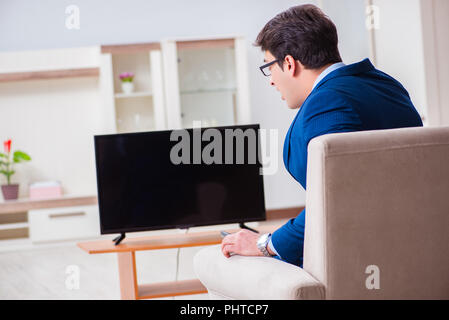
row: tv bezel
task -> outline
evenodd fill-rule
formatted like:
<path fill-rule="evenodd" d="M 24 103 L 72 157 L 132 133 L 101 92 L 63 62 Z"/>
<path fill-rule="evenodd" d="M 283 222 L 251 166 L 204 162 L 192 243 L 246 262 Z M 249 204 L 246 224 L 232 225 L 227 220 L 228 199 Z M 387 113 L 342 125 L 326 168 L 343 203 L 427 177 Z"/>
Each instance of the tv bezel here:
<path fill-rule="evenodd" d="M 179 130 L 190 130 L 199 129 L 203 130 L 210 129 L 216 129 L 220 130 L 231 129 L 241 129 L 244 131 L 247 129 L 253 129 L 257 130 L 257 145 L 258 156 L 260 153 L 260 138 L 259 134 L 260 126 L 259 124 L 250 124 L 248 125 L 218 126 L 214 127 L 189 128 L 166 130 L 156 130 L 139 132 L 123 133 L 99 135 L 94 135 L 94 142 L 96 171 L 97 193 L 99 211 L 100 233 L 105 234 L 136 232 L 161 230 L 178 229 L 185 229 L 193 227 L 209 226 L 239 223 L 266 221 L 266 210 L 263 175 L 259 172 L 259 182 L 262 194 L 261 201 L 262 212 L 260 218 L 244 218 L 215 221 L 209 221 L 204 223 L 182 224 L 175 224 L 156 226 L 135 227 L 131 228 L 103 229 L 102 218 L 104 213 L 101 206 L 103 194 L 100 191 L 102 188 L 100 180 L 100 170 L 99 160 L 97 156 L 97 142 L 99 139 L 110 138 L 121 136 L 137 135 L 160 132 L 170 133 Z M 259 170 L 263 167 L 258 160 Z"/>

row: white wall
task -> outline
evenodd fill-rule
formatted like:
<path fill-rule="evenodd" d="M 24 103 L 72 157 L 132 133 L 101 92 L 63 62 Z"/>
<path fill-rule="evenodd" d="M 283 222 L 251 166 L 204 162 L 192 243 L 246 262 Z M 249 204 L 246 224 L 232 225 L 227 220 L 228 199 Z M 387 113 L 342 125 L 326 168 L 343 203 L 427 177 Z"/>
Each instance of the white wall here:
<path fill-rule="evenodd" d="M 424 61 L 426 85 L 427 102 L 428 108 L 427 116 L 430 124 L 435 125 L 449 125 L 449 62 L 448 58 L 449 46 L 449 36 L 446 34 L 449 29 L 449 1 L 445 0 L 420 0 L 420 4 L 422 23 Z"/>
<path fill-rule="evenodd" d="M 366 58 L 369 58 L 370 51 L 368 30 L 365 25 L 365 0 L 321 0 L 322 9 L 331 19 L 336 25 L 339 37 L 339 49 L 344 63 L 349 64 L 358 62 Z"/>
<path fill-rule="evenodd" d="M 376 49 L 377 67 L 399 80 L 409 92 L 415 106 L 423 117 L 425 125 L 433 126 L 449 124 L 449 64 L 448 60 L 449 40 L 447 33 L 449 29 L 449 0 L 373 0 L 373 4 L 379 8 L 380 18 L 380 28 L 374 31 L 374 36 Z"/>
<path fill-rule="evenodd" d="M 375 31 L 376 57 L 377 63 L 376 67 L 389 74 L 401 82 L 408 91 L 415 106 L 422 115 L 426 116 L 427 112 L 427 105 L 424 72 L 424 60 L 422 43 L 420 0 L 373 0 L 373 4 L 379 7 L 380 28 Z"/>
<path fill-rule="evenodd" d="M 434 4 L 433 10 L 434 14 L 434 21 L 436 41 L 436 47 L 435 49 L 437 57 L 436 58 L 438 62 L 437 69 L 438 78 L 439 98 L 440 120 L 439 125 L 449 125 L 449 61 L 448 57 L 449 53 L 449 38 L 448 34 L 449 28 L 449 1 L 445 0 L 433 0 Z"/>

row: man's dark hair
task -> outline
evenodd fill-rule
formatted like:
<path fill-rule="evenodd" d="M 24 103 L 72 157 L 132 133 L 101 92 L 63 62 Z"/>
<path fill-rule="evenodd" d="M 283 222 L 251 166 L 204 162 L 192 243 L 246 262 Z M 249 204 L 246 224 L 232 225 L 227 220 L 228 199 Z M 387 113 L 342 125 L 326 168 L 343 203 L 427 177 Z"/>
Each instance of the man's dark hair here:
<path fill-rule="evenodd" d="M 266 24 L 259 34 L 254 45 L 260 47 L 264 51 L 268 51 L 278 60 L 278 64 L 283 68 L 283 60 L 287 55 L 291 55 L 295 60 L 299 60 L 306 69 L 318 69 L 328 64 L 340 62 L 342 61 L 338 48 L 338 37 L 335 24 L 316 6 L 310 4 L 306 5 L 295 6 L 277 15 Z"/>

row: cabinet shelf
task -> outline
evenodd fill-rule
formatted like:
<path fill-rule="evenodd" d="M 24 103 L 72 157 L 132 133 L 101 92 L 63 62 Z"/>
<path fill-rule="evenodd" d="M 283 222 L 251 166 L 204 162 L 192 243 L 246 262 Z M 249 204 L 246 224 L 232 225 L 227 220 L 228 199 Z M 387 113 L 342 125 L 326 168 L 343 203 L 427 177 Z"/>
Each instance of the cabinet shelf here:
<path fill-rule="evenodd" d="M 236 92 L 236 88 L 218 88 L 216 89 L 205 89 L 187 90 L 183 90 L 182 89 L 181 94 L 192 94 L 211 93 L 222 93 L 227 92 L 234 93 Z"/>
<path fill-rule="evenodd" d="M 134 53 L 147 52 L 153 50 L 160 50 L 160 44 L 151 42 L 152 43 L 136 43 L 132 44 L 112 45 L 102 45 L 101 48 L 101 53 L 120 54 L 127 54 Z"/>
<path fill-rule="evenodd" d="M 138 285 L 138 295 L 135 299 L 146 299 L 166 297 L 185 295 L 189 295 L 207 293 L 207 290 L 198 279 L 193 279 L 189 280 L 184 280 L 172 282 L 159 283 Z"/>
<path fill-rule="evenodd" d="M 0 224 L 0 230 L 20 229 L 27 228 L 28 228 L 29 224 L 27 222 L 23 222 L 21 223 L 12 223 Z"/>
<path fill-rule="evenodd" d="M 46 199 L 33 199 L 23 198 L 15 200 L 8 200 L 0 203 L 0 214 L 18 213 L 36 209 L 50 208 L 57 207 L 65 207 L 72 206 L 97 204 L 97 196 L 63 196 L 58 198 Z"/>
<path fill-rule="evenodd" d="M 127 94 L 125 93 L 117 93 L 113 96 L 118 99 L 128 98 L 145 97 L 151 97 L 152 95 L 152 93 L 150 92 L 135 92 Z"/>
<path fill-rule="evenodd" d="M 99 77 L 99 68 L 95 67 L 93 68 L 85 68 L 69 69 L 47 70 L 32 71 L 24 72 L 20 72 L 0 73 L 0 82 L 20 81 L 29 80 L 36 80 L 57 79 L 62 78 L 85 77 Z"/>

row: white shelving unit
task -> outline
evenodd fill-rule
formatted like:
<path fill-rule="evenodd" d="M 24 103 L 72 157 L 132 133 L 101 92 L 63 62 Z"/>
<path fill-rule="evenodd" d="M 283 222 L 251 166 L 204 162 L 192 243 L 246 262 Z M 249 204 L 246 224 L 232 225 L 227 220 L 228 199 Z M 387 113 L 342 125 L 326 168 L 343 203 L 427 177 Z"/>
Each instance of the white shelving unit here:
<path fill-rule="evenodd" d="M 161 130 L 166 128 L 164 104 L 164 94 L 162 84 L 163 80 L 162 69 L 162 56 L 158 44 L 141 44 L 139 45 L 107 46 L 102 47 L 102 55 L 101 53 L 103 83 L 102 87 L 106 109 L 111 121 L 111 133 L 120 133 L 146 131 Z M 125 72 L 132 72 L 135 76 L 133 81 L 134 85 L 134 92 L 127 94 L 122 92 L 119 74 Z"/>
<path fill-rule="evenodd" d="M 211 39 L 172 39 L 162 41 L 162 52 L 163 56 L 167 120 L 168 129 L 189 128 L 193 127 L 193 121 L 201 121 L 202 127 L 241 124 L 250 123 L 250 115 L 246 47 L 246 43 L 244 37 L 224 37 Z"/>
<path fill-rule="evenodd" d="M 105 107 L 104 111 L 111 124 L 109 129 L 110 133 L 118 133 L 186 128 L 193 126 L 193 121 L 201 121 L 203 126 L 213 126 L 250 123 L 249 90 L 247 68 L 246 42 L 243 37 L 221 37 L 219 38 L 171 39 L 156 43 L 102 46 L 100 62 L 102 91 Z M 129 95 L 122 92 L 119 76 L 121 72 L 131 72 L 135 74 L 134 83 L 135 91 Z"/>
<path fill-rule="evenodd" d="M 0 53 L 0 100 L 1 110 L 0 127 L 33 157 L 32 175 L 63 181 L 65 197 L 79 193 L 95 194 L 95 180 L 94 135 L 173 129 L 193 126 L 193 121 L 202 121 L 202 127 L 251 123 L 246 49 L 247 43 L 243 37 L 229 36 L 217 38 L 173 39 L 155 43 L 145 43 Z M 95 215 L 91 207 L 87 213 L 60 218 L 55 218 L 41 208 L 26 208 L 21 211 L 13 211 L 13 218 L 0 217 L 0 238 L 29 238 L 29 228 L 35 240 L 50 240 L 44 228 L 52 226 L 51 240 L 62 240 L 64 232 L 72 237 L 91 235 L 99 227 L 89 218 Z M 119 76 L 122 72 L 134 72 L 134 92 L 127 94 L 122 92 Z M 21 186 L 20 193 L 24 196 L 31 175 L 23 170 L 14 177 Z M 50 207 L 59 212 L 63 205 L 56 203 Z M 31 221 L 23 214 L 33 209 Z M 78 231 L 72 228 L 74 221 L 79 221 Z M 64 153 L 59 151 L 64 146 Z"/>

